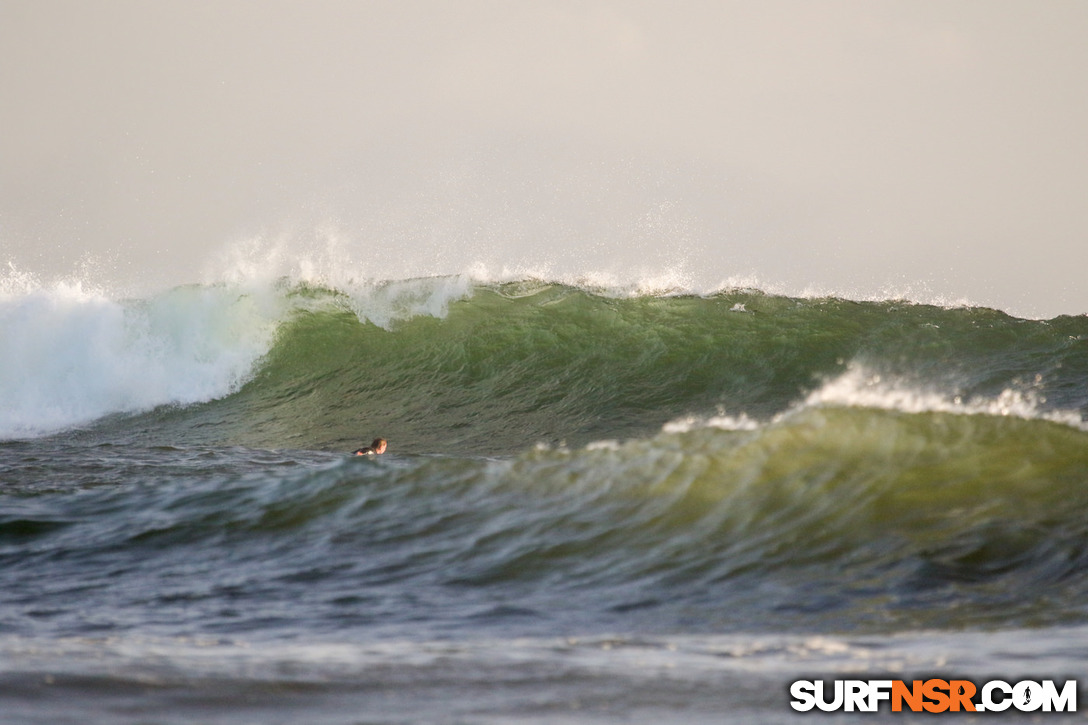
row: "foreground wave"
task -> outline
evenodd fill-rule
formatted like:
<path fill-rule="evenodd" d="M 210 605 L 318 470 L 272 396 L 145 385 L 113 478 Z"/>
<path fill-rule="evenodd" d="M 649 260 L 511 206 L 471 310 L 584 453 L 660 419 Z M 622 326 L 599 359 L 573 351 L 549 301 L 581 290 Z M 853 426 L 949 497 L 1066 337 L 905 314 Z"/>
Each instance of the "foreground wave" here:
<path fill-rule="evenodd" d="M 323 631 L 363 627 L 394 632 L 418 627 L 421 616 L 438 633 L 473 624 L 562 630 L 616 626 L 646 617 L 667 630 L 750 631 L 772 616 L 777 628 L 896 630 L 913 627 L 1034 626 L 1085 621 L 1088 573 L 1088 433 L 1062 425 L 1017 418 L 810 408 L 751 429 L 727 430 L 712 426 L 579 450 L 536 449 L 504 459 L 439 456 L 386 456 L 377 461 L 216 449 L 176 449 L 129 452 L 118 476 L 140 480 L 109 480 L 102 462 L 121 456 L 110 447 L 81 448 L 43 460 L 32 443 L 9 444 L 2 450 L 10 468 L 0 531 L 4 569 L 21 583 L 7 598 L 37 594 L 51 602 L 50 626 L 79 628 L 87 604 L 95 599 L 117 624 L 152 611 L 171 635 L 195 625 L 231 631 L 239 603 L 259 601 L 263 611 L 305 602 L 289 621 L 265 623 Z M 107 586 L 94 586 L 101 559 L 116 569 Z M 61 582 L 50 562 L 61 559 L 69 571 Z M 233 571 L 231 582 L 219 581 L 218 571 Z M 589 598 L 572 612 L 563 603 Z"/>

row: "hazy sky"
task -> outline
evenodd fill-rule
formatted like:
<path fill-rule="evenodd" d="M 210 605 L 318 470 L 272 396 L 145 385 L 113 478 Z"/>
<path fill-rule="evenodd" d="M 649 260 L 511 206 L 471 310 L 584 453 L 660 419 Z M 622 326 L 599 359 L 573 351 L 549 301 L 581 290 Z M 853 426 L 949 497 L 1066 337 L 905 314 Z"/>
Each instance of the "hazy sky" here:
<path fill-rule="evenodd" d="M 208 277 L 226 248 L 275 246 L 374 278 L 457 272 L 472 265 L 550 267 L 555 273 L 608 272 L 624 277 L 677 267 L 699 286 L 748 276 L 778 291 L 821 290 L 856 296 L 902 291 L 920 299 L 963 299 L 1033 316 L 1088 312 L 1088 2 L 961 0 L 662 2 L 209 0 L 0 0 L 0 264 L 43 275 L 80 271 L 124 283 L 178 284 Z"/>

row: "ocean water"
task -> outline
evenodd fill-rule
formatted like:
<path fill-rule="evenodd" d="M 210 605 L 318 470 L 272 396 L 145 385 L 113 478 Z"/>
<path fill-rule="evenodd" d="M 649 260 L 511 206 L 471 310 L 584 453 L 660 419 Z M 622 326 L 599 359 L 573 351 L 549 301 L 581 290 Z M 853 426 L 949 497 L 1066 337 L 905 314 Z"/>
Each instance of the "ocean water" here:
<path fill-rule="evenodd" d="M 708 292 L 455 276 L 315 285 L 288 278 L 185 286 L 134 299 L 70 284 L 8 283 L 0 292 L 0 721 L 24 723 L 533 723 L 792 722 L 809 718 L 790 709 L 790 682 L 860 676 L 1085 680 L 1088 641 L 1088 316 L 1021 320 L 992 309 L 773 295 L 749 288 Z M 1083 722 L 1083 714 L 1005 714 L 1004 721 Z M 348 452 L 380 435 L 391 443 L 382 457 L 351 457 Z M 927 720 L 887 713 L 824 715 L 821 720 Z"/>

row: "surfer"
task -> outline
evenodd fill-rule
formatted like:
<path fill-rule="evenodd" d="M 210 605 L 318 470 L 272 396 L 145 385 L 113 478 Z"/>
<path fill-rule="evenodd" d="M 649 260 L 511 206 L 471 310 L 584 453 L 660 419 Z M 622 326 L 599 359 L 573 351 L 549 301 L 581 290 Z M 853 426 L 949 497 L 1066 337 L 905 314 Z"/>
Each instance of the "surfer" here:
<path fill-rule="evenodd" d="M 387 441 L 383 438 L 378 437 L 373 440 L 370 446 L 361 448 L 354 451 L 354 455 L 378 455 L 385 452 L 387 445 Z"/>

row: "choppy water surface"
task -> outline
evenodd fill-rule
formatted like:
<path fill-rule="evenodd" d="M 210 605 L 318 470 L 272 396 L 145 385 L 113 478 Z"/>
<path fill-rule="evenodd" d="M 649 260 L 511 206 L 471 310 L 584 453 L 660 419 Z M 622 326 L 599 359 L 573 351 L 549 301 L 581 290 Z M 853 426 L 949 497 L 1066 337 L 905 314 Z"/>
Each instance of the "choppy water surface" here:
<path fill-rule="evenodd" d="M 118 300 L 76 289 L 29 290 L 0 300 L 0 707 L 13 722 L 76 722 L 91 714 L 116 722 L 790 721 L 788 682 L 837 672 L 946 673 L 962 677 L 1081 676 L 1088 648 L 1088 317 L 1025 321 L 986 309 L 777 297 L 746 289 L 708 295 L 622 293 L 529 280 L 502 285 L 440 278 L 331 289 L 293 284 L 185 287 L 149 299 Z M 345 455 L 377 434 L 390 439 L 390 453 L 370 460 Z"/>

